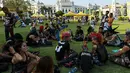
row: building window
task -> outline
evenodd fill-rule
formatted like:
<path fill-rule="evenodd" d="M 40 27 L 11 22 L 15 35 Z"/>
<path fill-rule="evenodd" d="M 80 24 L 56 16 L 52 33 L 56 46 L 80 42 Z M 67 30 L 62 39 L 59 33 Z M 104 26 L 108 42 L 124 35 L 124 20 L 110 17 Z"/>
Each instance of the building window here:
<path fill-rule="evenodd" d="M 66 8 L 66 12 L 67 14 L 67 10 Z"/>
<path fill-rule="evenodd" d="M 53 13 L 52 9 L 51 12 L 52 13 Z"/>
<path fill-rule="evenodd" d="M 75 13 L 77 13 L 77 10 L 75 10 Z"/>
<path fill-rule="evenodd" d="M 84 14 L 84 9 L 83 12 Z"/>
<path fill-rule="evenodd" d="M 82 11 L 82 8 L 80 8 L 80 11 Z"/>
<path fill-rule="evenodd" d="M 79 9 L 78 12 L 79 14 Z"/>
<path fill-rule="evenodd" d="M 64 9 L 61 11 L 64 12 Z"/>

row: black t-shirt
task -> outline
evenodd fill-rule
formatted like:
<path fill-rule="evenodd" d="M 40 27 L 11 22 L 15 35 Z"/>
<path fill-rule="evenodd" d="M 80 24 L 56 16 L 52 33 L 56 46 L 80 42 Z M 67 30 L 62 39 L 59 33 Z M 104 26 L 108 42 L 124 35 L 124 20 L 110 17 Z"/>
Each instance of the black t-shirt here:
<path fill-rule="evenodd" d="M 83 30 L 76 30 L 76 35 L 83 35 Z"/>
<path fill-rule="evenodd" d="M 97 45 L 97 47 L 96 51 L 99 61 L 105 63 L 108 59 L 108 54 L 106 49 L 104 45 Z"/>
<path fill-rule="evenodd" d="M 10 13 L 8 13 L 7 15 L 6 13 L 5 19 L 4 26 L 9 27 L 13 25 L 14 23 L 14 18 L 15 20 L 14 14 Z"/>
<path fill-rule="evenodd" d="M 2 48 L 2 53 L 4 53 L 8 52 L 10 56 L 11 55 L 12 55 L 10 52 L 10 48 L 14 46 L 15 41 L 11 40 L 12 39 L 14 38 L 11 38 L 11 39 L 7 41 L 6 43 Z"/>
<path fill-rule="evenodd" d="M 26 41 L 27 41 L 27 45 L 30 46 L 38 45 L 37 44 L 37 42 L 30 38 L 28 37 L 31 35 L 33 35 L 37 37 L 38 35 L 38 33 L 34 32 L 35 33 L 30 32 L 27 36 Z"/>
<path fill-rule="evenodd" d="M 130 50 L 125 53 L 125 54 L 129 59 L 130 61 Z M 130 43 L 129 43 L 124 44 L 130 48 Z"/>
<path fill-rule="evenodd" d="M 69 42 L 65 41 L 61 41 L 58 43 L 58 47 L 57 45 L 55 50 L 56 58 L 56 59 L 60 61 L 60 60 L 64 59 L 65 54 L 67 51 L 68 53 L 70 49 L 70 45 Z"/>
<path fill-rule="evenodd" d="M 79 54 L 80 65 L 82 70 L 86 73 L 88 73 L 92 67 L 93 66 L 92 55 L 88 52 L 84 52 L 86 51 L 82 52 Z"/>
<path fill-rule="evenodd" d="M 101 22 L 102 20 L 102 22 L 106 22 L 106 20 L 108 17 L 108 15 L 104 14 L 106 15 L 103 15 Z"/>

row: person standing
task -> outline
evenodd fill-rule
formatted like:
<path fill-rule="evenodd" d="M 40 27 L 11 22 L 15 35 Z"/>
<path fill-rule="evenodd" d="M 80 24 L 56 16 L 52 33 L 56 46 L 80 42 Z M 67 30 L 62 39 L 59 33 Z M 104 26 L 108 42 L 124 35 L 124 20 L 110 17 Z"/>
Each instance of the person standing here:
<path fill-rule="evenodd" d="M 101 20 L 101 25 L 100 26 L 104 27 L 104 24 L 108 18 L 109 11 L 106 11 L 106 12 L 105 16 L 104 14 Z"/>
<path fill-rule="evenodd" d="M 112 24 L 114 20 L 113 16 L 113 12 L 112 14 L 111 12 L 108 18 L 109 29 L 112 30 Z"/>
<path fill-rule="evenodd" d="M 14 20 L 14 14 L 10 13 L 10 12 L 7 7 L 3 7 L 2 9 L 5 14 L 4 27 L 5 25 L 5 32 L 6 42 L 9 37 L 9 32 L 12 38 L 14 34 L 13 28 Z"/>

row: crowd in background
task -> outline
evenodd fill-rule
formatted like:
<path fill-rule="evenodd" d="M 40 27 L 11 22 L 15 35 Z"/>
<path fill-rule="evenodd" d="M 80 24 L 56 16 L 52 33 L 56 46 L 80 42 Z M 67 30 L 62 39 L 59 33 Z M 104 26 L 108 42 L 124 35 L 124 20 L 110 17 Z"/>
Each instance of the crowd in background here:
<path fill-rule="evenodd" d="M 108 12 L 107 10 L 106 14 L 102 17 L 100 26 L 98 32 L 95 31 L 95 26 L 97 25 L 97 21 L 93 16 L 90 21 L 91 22 L 88 21 L 88 17 L 82 17 L 82 18 L 78 20 L 79 24 L 77 27 L 73 27 L 73 28 L 77 28 L 75 32 L 75 35 L 70 28 L 67 32 L 63 32 L 61 37 L 59 36 L 61 31 L 68 27 L 69 26 L 65 23 L 70 23 L 69 19 L 65 17 L 58 19 L 57 17 L 56 19 L 52 18 L 48 19 L 50 22 L 45 24 L 45 20 L 43 20 L 39 18 L 35 18 L 31 19 L 32 21 L 30 24 L 31 27 L 27 36 L 26 34 L 26 41 L 23 40 L 23 36 L 19 33 L 15 33 L 15 35 L 13 31 L 14 25 L 16 23 L 16 19 L 15 19 L 13 14 L 10 13 L 8 9 L 5 6 L 2 10 L 4 11 L 6 15 L 4 24 L 6 41 L 5 45 L 3 45 L 2 49 L 2 53 L 0 53 L 0 68 L 10 63 L 12 64 L 12 73 L 59 73 L 58 68 L 57 66 L 54 66 L 53 59 L 49 56 L 39 56 L 39 52 L 32 52 L 28 51 L 28 46 L 35 47 L 40 47 L 53 46 L 52 41 L 53 40 L 57 40 L 58 44 L 55 49 L 55 54 L 57 62 L 57 65 L 60 67 L 62 65 L 69 68 L 75 65 L 76 67 L 81 69 L 83 73 L 85 73 L 92 69 L 93 64 L 95 64 L 99 66 L 104 66 L 108 59 L 113 62 L 126 67 L 130 67 L 130 31 L 127 31 L 125 35 L 125 40 L 122 40 L 117 33 L 120 33 L 115 31 L 118 27 L 117 27 L 113 29 L 112 26 L 114 19 L 113 14 Z M 82 50 L 79 55 L 75 50 L 71 49 L 70 44 L 71 39 L 72 40 L 79 41 L 83 42 Z M 110 54 L 107 52 L 106 45 L 108 46 L 112 46 L 121 47 L 122 49 L 114 54 Z M 89 23 L 88 34 L 85 34 L 83 30 L 82 29 L 82 25 L 85 25 L 85 22 Z M 24 19 L 20 19 L 21 25 L 18 27 L 26 27 L 26 25 Z M 92 43 L 92 51 L 88 50 L 91 48 L 88 48 L 87 44 L 90 40 Z M 38 29 L 36 28 L 38 24 L 39 23 L 43 23 L 46 25 L 40 25 Z M 69 73 L 73 73 L 77 70 L 75 68 Z M 10 32 L 11 36 L 8 36 Z M 54 69 L 54 67 L 56 68 L 58 69 Z"/>

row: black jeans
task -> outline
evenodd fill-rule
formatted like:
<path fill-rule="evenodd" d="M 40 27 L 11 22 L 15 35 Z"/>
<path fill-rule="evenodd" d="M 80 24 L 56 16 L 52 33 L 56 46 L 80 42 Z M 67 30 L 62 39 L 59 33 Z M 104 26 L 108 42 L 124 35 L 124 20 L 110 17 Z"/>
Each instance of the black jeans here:
<path fill-rule="evenodd" d="M 9 37 L 9 32 L 12 38 L 14 36 L 13 27 L 9 27 L 5 26 L 5 32 L 6 42 Z"/>

